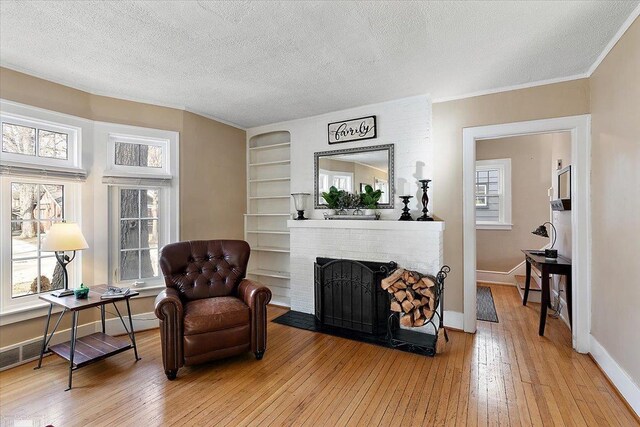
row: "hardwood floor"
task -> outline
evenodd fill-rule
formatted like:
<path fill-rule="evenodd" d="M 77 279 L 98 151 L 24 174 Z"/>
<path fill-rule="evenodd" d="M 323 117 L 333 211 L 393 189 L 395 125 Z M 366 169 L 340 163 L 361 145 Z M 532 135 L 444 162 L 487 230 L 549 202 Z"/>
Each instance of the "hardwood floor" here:
<path fill-rule="evenodd" d="M 0 373 L 0 411 L 3 425 L 13 425 L 14 420 L 34 420 L 33 425 L 75 426 L 238 425 L 368 425 L 416 425 L 501 425 L 632 426 L 639 425 L 590 357 L 571 351 L 569 330 L 559 320 L 548 318 L 545 338 L 537 335 L 539 305 L 522 306 L 515 287 L 491 286 L 500 323 L 479 322 L 477 335 L 451 331 L 446 353 L 429 358 L 269 323 L 268 349 L 263 360 L 258 361 L 250 354 L 195 367 L 181 369 L 176 381 L 168 381 L 162 371 L 158 331 L 149 331 L 138 334 L 139 349 L 142 360 L 135 364 L 131 352 L 121 354 L 74 372 L 74 388 L 66 393 L 67 365 L 58 356 L 46 357 L 41 370 L 34 372 L 32 363 Z M 271 306 L 268 317 L 273 318 L 285 311 Z"/>

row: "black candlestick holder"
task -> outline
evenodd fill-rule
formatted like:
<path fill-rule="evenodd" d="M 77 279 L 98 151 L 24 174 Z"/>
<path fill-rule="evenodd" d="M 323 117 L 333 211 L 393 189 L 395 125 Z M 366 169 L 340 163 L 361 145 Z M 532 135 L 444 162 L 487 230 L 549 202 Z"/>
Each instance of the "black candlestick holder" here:
<path fill-rule="evenodd" d="M 418 218 L 417 217 L 417 221 L 433 221 L 434 219 L 428 215 L 428 211 L 427 207 L 429 200 L 427 192 L 428 186 L 431 181 L 430 179 L 424 179 L 417 181 L 421 183 L 423 193 L 421 201 L 423 206 L 422 213 L 423 211 L 423 215 Z"/>
<path fill-rule="evenodd" d="M 413 219 L 410 213 L 410 209 L 408 207 L 410 200 L 414 196 L 407 195 L 405 196 L 399 196 L 403 203 L 404 203 L 403 212 L 398 220 L 403 221 L 413 221 Z"/>

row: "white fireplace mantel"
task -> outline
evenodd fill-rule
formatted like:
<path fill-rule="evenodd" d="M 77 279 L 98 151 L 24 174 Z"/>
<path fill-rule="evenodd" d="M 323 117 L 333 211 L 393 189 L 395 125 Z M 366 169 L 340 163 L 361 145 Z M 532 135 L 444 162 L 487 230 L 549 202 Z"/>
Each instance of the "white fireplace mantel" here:
<path fill-rule="evenodd" d="M 290 229 L 291 306 L 293 310 L 309 313 L 314 313 L 314 263 L 317 257 L 379 262 L 395 261 L 400 267 L 434 275 L 439 271 L 443 264 L 443 237 L 445 226 L 443 221 L 420 222 L 416 221 L 380 220 L 375 221 L 359 220 L 311 220 L 288 220 L 287 224 Z"/>
<path fill-rule="evenodd" d="M 409 221 L 379 220 L 375 221 L 367 220 L 316 220 L 310 219 L 308 220 L 288 220 L 287 224 L 289 228 L 309 228 L 342 229 L 356 229 L 379 230 L 393 230 L 428 231 L 432 232 L 437 231 L 444 231 L 445 227 L 445 222 L 441 221 Z"/>

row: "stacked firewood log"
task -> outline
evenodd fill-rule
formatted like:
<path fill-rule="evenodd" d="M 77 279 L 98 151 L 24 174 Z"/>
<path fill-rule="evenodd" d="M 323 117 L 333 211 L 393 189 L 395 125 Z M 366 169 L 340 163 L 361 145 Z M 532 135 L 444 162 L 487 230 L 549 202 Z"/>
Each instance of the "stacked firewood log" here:
<path fill-rule="evenodd" d="M 437 301 L 436 284 L 430 277 L 422 275 L 416 272 L 402 269 L 397 269 L 390 275 L 381 281 L 382 288 L 393 295 L 390 307 L 393 312 L 401 313 L 400 318 L 400 324 L 407 327 L 418 327 L 422 326 L 431 319 L 437 306 Z"/>

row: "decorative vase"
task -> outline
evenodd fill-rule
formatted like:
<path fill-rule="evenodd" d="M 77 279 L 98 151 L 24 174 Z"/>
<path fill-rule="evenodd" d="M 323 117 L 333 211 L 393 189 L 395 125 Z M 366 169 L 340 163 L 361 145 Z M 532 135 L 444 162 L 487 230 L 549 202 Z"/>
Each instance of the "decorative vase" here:
<path fill-rule="evenodd" d="M 326 209 L 325 216 L 331 216 L 336 214 L 336 210 L 334 209 Z"/>
<path fill-rule="evenodd" d="M 368 208 L 364 210 L 364 215 L 367 216 L 372 216 L 376 214 L 376 213 L 375 209 L 370 209 Z"/>
<path fill-rule="evenodd" d="M 304 212 L 307 199 L 310 195 L 310 193 L 293 193 L 290 195 L 294 198 L 294 203 L 297 214 L 296 220 L 305 220 L 308 218 L 304 217 Z"/>

